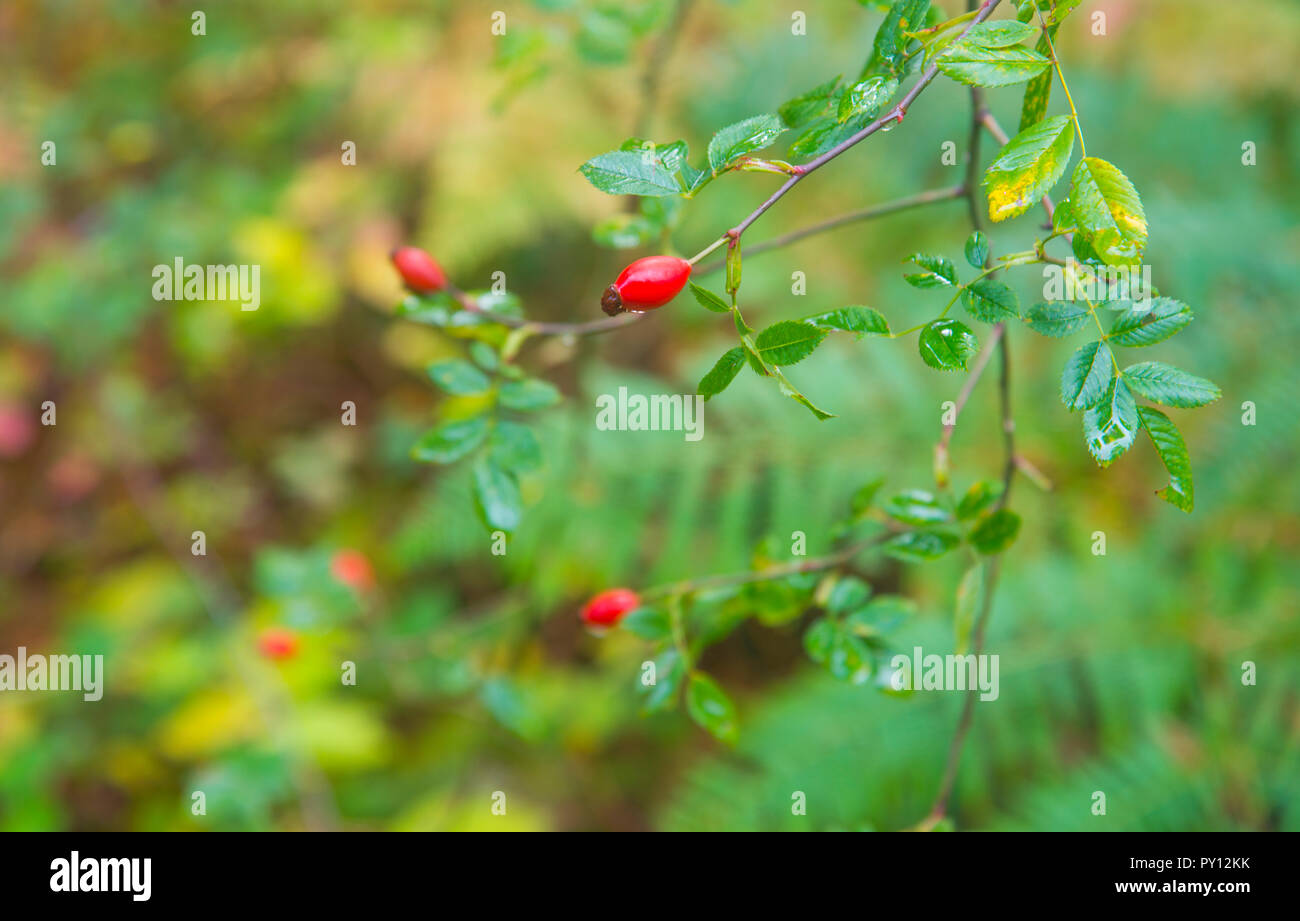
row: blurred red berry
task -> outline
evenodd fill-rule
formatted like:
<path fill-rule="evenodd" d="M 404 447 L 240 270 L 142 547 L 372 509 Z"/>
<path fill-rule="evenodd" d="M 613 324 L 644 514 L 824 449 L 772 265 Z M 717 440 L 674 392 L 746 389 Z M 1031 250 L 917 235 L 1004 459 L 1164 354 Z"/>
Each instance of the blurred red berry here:
<path fill-rule="evenodd" d="M 634 591 L 624 588 L 617 588 L 603 591 L 592 598 L 582 609 L 581 618 L 587 625 L 604 627 L 616 625 L 625 614 L 639 606 L 641 600 Z"/>
<path fill-rule="evenodd" d="M 673 256 L 653 256 L 636 260 L 625 268 L 614 284 L 607 288 L 601 300 L 602 310 L 612 316 L 623 311 L 643 311 L 659 307 L 671 301 L 684 288 L 691 274 L 691 264 L 687 261 Z"/>
<path fill-rule="evenodd" d="M 30 413 L 18 405 L 0 404 L 0 458 L 14 458 L 25 452 L 35 439 L 36 425 Z"/>
<path fill-rule="evenodd" d="M 286 628 L 272 627 L 262 632 L 258 640 L 260 651 L 265 657 L 277 661 L 282 661 L 295 657 L 300 644 L 300 638 L 296 633 Z"/>
<path fill-rule="evenodd" d="M 368 558 L 361 552 L 354 550 L 341 550 L 332 555 L 330 567 L 331 575 L 342 584 L 359 591 L 366 590 L 374 586 L 374 574 Z"/>
<path fill-rule="evenodd" d="M 397 269 L 407 287 L 417 293 L 431 293 L 442 289 L 448 283 L 445 274 L 436 261 L 424 250 L 414 247 L 403 247 L 394 250 L 391 255 L 392 262 Z"/>

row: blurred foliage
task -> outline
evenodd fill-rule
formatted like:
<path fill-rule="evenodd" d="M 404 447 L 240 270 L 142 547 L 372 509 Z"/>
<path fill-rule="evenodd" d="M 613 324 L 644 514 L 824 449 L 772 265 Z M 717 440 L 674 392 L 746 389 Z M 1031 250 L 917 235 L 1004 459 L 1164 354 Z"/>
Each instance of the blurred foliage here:
<path fill-rule="evenodd" d="M 591 401 L 619 388 L 689 393 L 730 337 L 725 323 L 683 298 L 650 321 L 595 341 L 529 343 L 520 362 L 567 395 L 538 428 L 547 465 L 521 482 L 530 513 L 499 557 L 475 518 L 463 469 L 429 471 L 408 456 L 440 401 L 423 370 L 461 353 L 455 339 L 392 315 L 401 295 L 385 256 L 403 241 L 430 248 L 464 288 L 487 287 L 498 270 L 537 318 L 588 319 L 627 254 L 594 246 L 591 229 L 618 211 L 575 167 L 628 133 L 705 143 L 715 127 L 765 110 L 833 74 L 858 72 L 881 14 L 848 0 L 808 8 L 807 36 L 792 36 L 788 14 L 753 0 L 724 4 L 550 0 L 505 5 L 506 35 L 494 35 L 488 8 L 467 2 L 219 4 L 195 37 L 187 8 L 131 1 L 18 3 L 0 10 L 6 81 L 0 117 L 0 649 L 105 655 L 104 700 L 54 693 L 0 694 L 0 829 L 255 829 L 316 827 L 416 829 L 692 828 L 887 829 L 913 825 L 930 807 L 956 716 L 956 694 L 892 698 L 830 680 L 802 652 L 803 619 L 772 627 L 746 622 L 702 663 L 739 700 L 740 742 L 725 751 L 678 714 L 638 715 L 642 642 L 620 630 L 601 638 L 580 631 L 575 610 L 593 591 L 740 570 L 800 529 L 817 555 L 856 488 L 880 474 L 893 490 L 926 484 L 941 402 L 953 398 L 957 380 L 922 368 L 906 342 L 833 343 L 799 377 L 842 416 L 821 424 L 751 376 L 709 406 L 698 445 L 671 433 L 598 433 Z M 1161 466 L 1147 445 L 1104 472 L 1078 449 L 1077 420 L 1050 398 L 1071 345 L 1010 331 L 1021 449 L 1055 484 L 1047 495 L 1020 481 L 1021 538 L 1008 556 L 989 639 L 1005 678 L 998 702 L 981 704 L 952 803 L 958 828 L 1300 829 L 1300 630 L 1297 318 L 1300 140 L 1292 59 L 1300 40 L 1300 11 L 1287 1 L 1099 0 L 1085 5 L 1057 38 L 1092 145 L 1108 150 L 1144 192 L 1157 286 L 1193 306 L 1198 319 L 1169 349 L 1224 387 L 1223 401 L 1181 419 L 1197 473 L 1197 511 L 1189 518 L 1151 495 Z M 955 202 L 890 217 L 746 260 L 745 287 L 763 322 L 853 303 L 876 305 L 902 328 L 933 309 L 902 280 L 901 260 L 914 251 L 957 251 L 969 230 Z M 966 136 L 965 90 L 936 83 L 900 127 L 829 166 L 756 224 L 757 239 L 956 179 L 936 151 Z M 898 644 L 947 647 L 959 566 L 942 560 L 923 571 L 864 556 L 861 577 L 918 602 Z M 262 306 L 152 300 L 150 270 L 181 255 L 190 264 L 253 262 L 262 265 Z M 677 249 L 692 253 L 765 197 L 771 176 L 711 186 L 673 233 Z M 999 440 L 987 382 L 977 393 L 952 444 L 957 488 L 996 474 Z M 294 629 L 303 645 L 285 661 L 259 655 L 258 635 L 270 626 Z M 374 583 L 343 585 L 330 562 L 346 547 L 370 559 Z M 1016 123 L 1020 92 L 989 93 L 1000 121 Z M 788 278 L 805 271 L 809 293 L 792 305 Z M 1090 815 L 1092 791 L 1108 792 L 1108 816 Z M 1241 686 L 1242 660 L 1258 663 L 1259 685 Z M 1240 165 L 1244 140 L 1257 142 L 1259 166 Z M 794 790 L 808 794 L 808 816 L 789 814 Z M 206 532 L 207 557 L 189 555 L 193 531 Z M 39 424 L 43 401 L 56 401 L 57 426 Z M 494 790 L 508 794 L 506 817 L 489 812 Z M 339 425 L 345 400 L 356 403 L 358 426 Z M 40 164 L 43 141 L 56 141 L 57 166 Z M 1107 13 L 1107 35 L 1090 33 L 1091 12 Z M 1107 556 L 1089 552 L 1095 530 L 1108 534 Z M 356 662 L 356 686 L 339 681 L 342 661 Z M 1242 402 L 1257 405 L 1258 425 L 1241 425 Z M 206 793 L 206 816 L 191 815 L 192 791 Z M 356 166 L 341 165 L 343 142 L 356 142 Z"/>

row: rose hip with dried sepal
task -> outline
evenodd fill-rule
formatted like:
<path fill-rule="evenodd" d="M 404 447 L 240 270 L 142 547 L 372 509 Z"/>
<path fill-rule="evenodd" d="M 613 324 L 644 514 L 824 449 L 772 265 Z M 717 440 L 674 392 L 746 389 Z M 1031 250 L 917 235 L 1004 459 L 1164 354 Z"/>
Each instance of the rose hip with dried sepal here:
<path fill-rule="evenodd" d="M 671 256 L 652 256 L 636 260 L 625 268 L 614 284 L 607 288 L 601 300 L 601 307 L 606 314 L 613 316 L 623 311 L 644 311 L 660 307 L 675 298 L 685 286 L 691 274 L 691 263 L 686 260 Z"/>

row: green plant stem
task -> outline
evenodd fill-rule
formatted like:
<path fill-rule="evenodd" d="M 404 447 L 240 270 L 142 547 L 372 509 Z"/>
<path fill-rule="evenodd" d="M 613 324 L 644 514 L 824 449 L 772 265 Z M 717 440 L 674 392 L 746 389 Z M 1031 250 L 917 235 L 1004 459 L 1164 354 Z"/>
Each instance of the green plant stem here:
<path fill-rule="evenodd" d="M 1043 21 L 1041 11 L 1039 11 L 1038 16 L 1042 34 L 1048 46 L 1052 62 L 1067 99 L 1078 138 L 1082 157 L 1087 158 L 1086 147 L 1077 111 L 1054 48 L 1049 29 Z"/>

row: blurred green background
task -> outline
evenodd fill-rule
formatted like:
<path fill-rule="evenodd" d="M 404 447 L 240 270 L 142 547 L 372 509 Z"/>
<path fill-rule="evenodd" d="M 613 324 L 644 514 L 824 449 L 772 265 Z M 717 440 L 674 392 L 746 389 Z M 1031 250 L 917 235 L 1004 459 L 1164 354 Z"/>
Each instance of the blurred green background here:
<path fill-rule="evenodd" d="M 105 655 L 105 697 L 92 704 L 71 693 L 0 693 L 0 829 L 894 829 L 918 822 L 934 799 L 959 695 L 895 697 L 834 682 L 802 653 L 802 620 L 776 628 L 745 622 L 702 662 L 739 701 L 742 740 L 727 750 L 677 712 L 642 718 L 635 686 L 646 645 L 618 631 L 600 639 L 580 630 L 575 611 L 592 592 L 747 568 L 756 545 L 803 530 L 817 555 L 855 488 L 879 474 L 895 489 L 927 486 L 941 405 L 962 381 L 921 366 L 911 340 L 834 341 L 796 369 L 800 388 L 840 417 L 821 424 L 752 374 L 708 404 L 701 443 L 670 433 L 598 433 L 592 396 L 619 388 L 686 393 L 734 338 L 728 324 L 684 299 L 632 328 L 578 344 L 529 344 L 520 360 L 571 397 L 540 424 L 547 465 L 523 484 L 530 507 L 505 556 L 495 556 L 470 504 L 466 470 L 419 466 L 407 454 L 439 405 L 423 367 L 462 348 L 437 330 L 393 317 L 401 293 L 386 254 L 404 241 L 430 248 L 462 287 L 485 287 L 499 270 L 532 317 L 594 319 L 600 292 L 632 255 L 595 246 L 591 227 L 627 206 L 590 188 L 575 168 L 630 135 L 690 142 L 698 160 L 713 131 L 862 65 L 881 14 L 849 0 L 806 3 L 807 36 L 791 35 L 791 9 L 764 2 L 226 2 L 206 5 L 206 35 L 193 36 L 188 6 L 142 0 L 12 2 L 0 11 L 6 91 L 0 95 L 0 650 Z M 1153 496 L 1165 473 L 1146 442 L 1102 472 L 1055 392 L 1071 344 L 1010 329 L 1019 440 L 1056 489 L 1016 485 L 1024 526 L 1006 561 L 987 646 L 1002 657 L 1000 700 L 980 705 L 952 804 L 958 829 L 1300 829 L 1300 478 L 1296 474 L 1300 129 L 1294 63 L 1300 8 L 1292 1 L 1108 0 L 1083 4 L 1057 40 L 1092 152 L 1121 166 L 1144 195 L 1156 286 L 1193 306 L 1198 320 L 1158 356 L 1216 380 L 1225 398 L 1200 412 L 1174 412 L 1192 451 L 1198 509 L 1188 517 Z M 960 201 L 844 229 L 746 261 L 746 316 L 761 323 L 854 303 L 878 307 L 897 329 L 930 319 L 943 302 L 903 284 L 901 260 L 915 250 L 958 256 L 969 225 Z M 748 235 L 758 241 L 844 211 L 961 180 L 938 156 L 944 141 L 966 144 L 967 92 L 941 78 L 898 127 L 844 156 L 779 203 Z M 860 574 L 919 603 L 897 642 L 949 649 L 957 560 L 908 567 L 863 556 Z M 260 263 L 263 304 L 153 301 L 151 268 L 180 256 L 190 263 Z M 774 177 L 741 173 L 717 182 L 687 206 L 673 242 L 685 254 L 700 249 L 770 193 Z M 999 471 L 992 383 L 982 384 L 952 445 L 958 488 Z M 340 549 L 360 551 L 374 566 L 374 586 L 344 587 L 329 570 Z M 260 632 L 291 628 L 302 646 L 284 662 L 259 653 Z M 989 231 L 1003 253 L 1031 241 L 1036 217 Z M 1004 126 L 1018 121 L 1020 86 L 988 93 Z M 192 531 L 206 532 L 208 556 L 189 566 Z M 792 790 L 808 794 L 808 816 L 790 815 Z M 807 273 L 807 295 L 791 297 L 790 272 Z M 340 425 L 342 401 L 356 402 L 358 426 Z M 339 683 L 342 660 L 357 663 L 357 686 Z M 1107 816 L 1090 814 L 1092 791 L 1108 793 Z M 57 142 L 57 166 L 40 164 L 43 141 Z M 1241 685 L 1244 660 L 1258 663 L 1258 685 Z M 1258 166 L 1241 165 L 1242 142 L 1256 142 Z M 57 403 L 57 426 L 39 424 L 45 400 Z M 207 815 L 191 815 L 192 791 L 206 792 Z M 508 794 L 507 816 L 489 812 L 496 790 Z M 356 142 L 356 166 L 339 162 L 343 142 Z M 1257 405 L 1257 425 L 1242 425 L 1242 402 Z M 491 34 L 494 9 L 506 13 L 506 35 Z"/>

